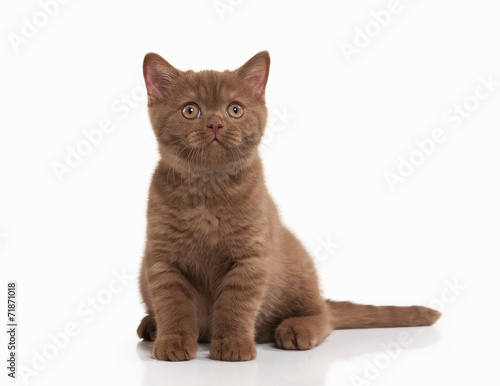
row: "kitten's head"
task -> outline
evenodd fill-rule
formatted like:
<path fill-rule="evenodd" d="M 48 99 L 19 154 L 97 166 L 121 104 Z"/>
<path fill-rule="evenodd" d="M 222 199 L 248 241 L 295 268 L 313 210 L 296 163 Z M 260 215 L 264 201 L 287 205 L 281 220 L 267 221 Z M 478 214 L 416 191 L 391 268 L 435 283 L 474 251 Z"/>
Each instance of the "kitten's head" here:
<path fill-rule="evenodd" d="M 257 149 L 265 128 L 267 116 L 264 93 L 269 71 L 270 61 L 269 54 L 265 51 L 257 54 L 237 70 L 220 72 L 214 71 L 180 71 L 158 55 L 153 53 L 147 54 L 144 60 L 144 76 L 148 93 L 148 103 L 150 119 L 158 141 L 162 162 L 179 171 L 219 171 L 236 172 L 251 164 L 257 155 Z"/>

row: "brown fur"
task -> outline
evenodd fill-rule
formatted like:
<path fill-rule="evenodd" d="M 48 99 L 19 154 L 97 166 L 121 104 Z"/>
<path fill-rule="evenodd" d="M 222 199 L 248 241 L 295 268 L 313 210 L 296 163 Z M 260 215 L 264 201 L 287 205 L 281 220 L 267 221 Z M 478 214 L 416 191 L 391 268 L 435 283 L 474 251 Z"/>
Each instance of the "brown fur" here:
<path fill-rule="evenodd" d="M 433 324 L 440 316 L 439 312 L 423 307 L 381 307 L 358 305 L 348 302 L 334 302 L 322 298 L 313 261 L 297 238 L 281 223 L 277 209 L 265 186 L 262 166 L 257 149 L 265 128 L 267 115 L 264 93 L 271 61 L 267 52 L 261 52 L 236 71 L 180 72 L 156 54 L 148 54 L 144 61 L 144 74 L 148 90 L 150 119 L 157 139 L 161 158 L 152 179 L 149 196 L 147 240 L 140 278 L 140 287 L 147 313 L 138 328 L 139 337 L 153 341 L 153 357 L 162 360 L 187 360 L 195 357 L 198 341 L 210 342 L 211 358 L 232 361 L 249 360 L 256 357 L 255 343 L 275 341 L 282 349 L 309 349 L 319 344 L 335 329 L 427 325 Z M 193 120 L 185 119 L 180 110 L 188 103 L 196 103 L 202 114 Z M 236 119 L 226 114 L 226 107 L 234 101 L 244 108 L 243 117 Z M 214 123 L 222 126 L 217 133 L 212 130 Z M 219 143 L 210 143 L 216 135 Z"/>

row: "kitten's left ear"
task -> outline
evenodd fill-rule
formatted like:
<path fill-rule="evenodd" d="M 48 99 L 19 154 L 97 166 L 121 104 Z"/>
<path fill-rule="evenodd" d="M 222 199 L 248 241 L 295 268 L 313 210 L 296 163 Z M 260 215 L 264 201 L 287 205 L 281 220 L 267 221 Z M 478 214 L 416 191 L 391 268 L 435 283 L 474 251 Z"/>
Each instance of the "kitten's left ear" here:
<path fill-rule="evenodd" d="M 248 83 L 252 88 L 254 97 L 257 99 L 261 97 L 264 93 L 269 73 L 270 63 L 270 54 L 266 51 L 262 51 L 254 56 L 249 60 L 241 67 L 237 71 Z"/>

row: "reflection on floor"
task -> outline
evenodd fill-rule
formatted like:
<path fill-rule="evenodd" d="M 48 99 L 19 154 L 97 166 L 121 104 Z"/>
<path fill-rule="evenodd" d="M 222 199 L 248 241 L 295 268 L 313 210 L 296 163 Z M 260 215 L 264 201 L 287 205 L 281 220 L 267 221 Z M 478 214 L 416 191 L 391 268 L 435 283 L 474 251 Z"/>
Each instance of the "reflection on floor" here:
<path fill-rule="evenodd" d="M 339 361 L 346 361 L 356 356 L 374 352 L 381 352 L 381 345 L 396 341 L 399 334 L 405 330 L 411 337 L 411 345 L 403 350 L 409 350 L 428 346 L 438 340 L 439 336 L 435 328 L 423 328 L 336 331 L 321 345 L 311 350 L 305 351 L 287 351 L 278 349 L 274 344 L 262 344 L 257 346 L 258 354 L 256 360 L 247 362 L 222 362 L 209 359 L 209 344 L 200 344 L 196 358 L 186 362 L 166 362 L 154 360 L 151 355 L 151 342 L 138 342 L 137 347 L 137 352 L 144 367 L 142 386 L 175 384 L 176 385 L 267 385 L 327 385 L 328 375 Z"/>

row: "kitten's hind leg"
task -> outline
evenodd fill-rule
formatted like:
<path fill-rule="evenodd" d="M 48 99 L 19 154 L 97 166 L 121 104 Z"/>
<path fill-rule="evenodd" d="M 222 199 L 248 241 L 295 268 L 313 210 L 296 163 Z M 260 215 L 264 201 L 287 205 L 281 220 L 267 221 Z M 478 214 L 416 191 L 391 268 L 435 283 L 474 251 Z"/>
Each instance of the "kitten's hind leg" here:
<path fill-rule="evenodd" d="M 153 316 L 149 314 L 142 319 L 142 320 L 137 329 L 137 333 L 138 337 L 147 341 L 154 341 L 156 337 L 156 323 Z"/>
<path fill-rule="evenodd" d="M 331 324 L 327 315 L 323 313 L 313 316 L 292 317 L 284 320 L 277 328 L 275 334 L 275 339 L 279 348 L 291 350 L 305 350 L 310 349 L 322 343 L 332 330 Z"/>

